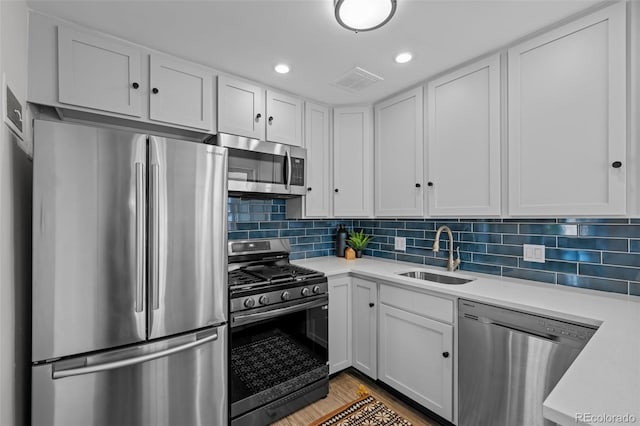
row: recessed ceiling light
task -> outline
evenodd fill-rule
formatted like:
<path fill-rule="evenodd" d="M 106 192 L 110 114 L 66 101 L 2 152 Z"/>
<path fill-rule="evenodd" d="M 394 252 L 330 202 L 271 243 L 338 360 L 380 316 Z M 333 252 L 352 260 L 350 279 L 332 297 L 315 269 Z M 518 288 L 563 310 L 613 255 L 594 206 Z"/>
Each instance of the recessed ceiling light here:
<path fill-rule="evenodd" d="M 288 73 L 290 71 L 290 67 L 288 65 L 284 64 L 277 64 L 274 69 L 277 73 L 284 74 Z"/>
<path fill-rule="evenodd" d="M 396 62 L 401 64 L 406 63 L 412 60 L 412 54 L 408 52 L 404 52 L 399 54 L 398 54 L 395 59 Z"/>

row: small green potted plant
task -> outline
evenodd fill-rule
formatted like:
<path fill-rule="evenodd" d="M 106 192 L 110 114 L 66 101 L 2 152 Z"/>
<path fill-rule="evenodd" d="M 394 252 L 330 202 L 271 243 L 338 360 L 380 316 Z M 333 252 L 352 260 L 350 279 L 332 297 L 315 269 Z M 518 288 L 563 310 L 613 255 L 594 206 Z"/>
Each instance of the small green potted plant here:
<path fill-rule="evenodd" d="M 365 235 L 361 228 L 360 232 L 353 230 L 350 233 L 347 242 L 356 252 L 356 258 L 362 258 L 362 252 L 366 247 L 372 238 L 371 236 Z"/>

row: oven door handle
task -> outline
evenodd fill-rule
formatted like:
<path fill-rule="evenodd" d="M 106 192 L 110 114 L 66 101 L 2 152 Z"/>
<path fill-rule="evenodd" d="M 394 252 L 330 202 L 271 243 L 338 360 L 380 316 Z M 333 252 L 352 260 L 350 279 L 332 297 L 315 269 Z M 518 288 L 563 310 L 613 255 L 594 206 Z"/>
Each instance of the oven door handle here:
<path fill-rule="evenodd" d="M 232 326 L 238 326 L 259 321 L 308 309 L 328 305 L 328 299 L 325 295 L 320 298 L 307 302 L 273 310 L 266 311 L 243 315 L 234 316 L 232 320 L 233 322 Z"/>

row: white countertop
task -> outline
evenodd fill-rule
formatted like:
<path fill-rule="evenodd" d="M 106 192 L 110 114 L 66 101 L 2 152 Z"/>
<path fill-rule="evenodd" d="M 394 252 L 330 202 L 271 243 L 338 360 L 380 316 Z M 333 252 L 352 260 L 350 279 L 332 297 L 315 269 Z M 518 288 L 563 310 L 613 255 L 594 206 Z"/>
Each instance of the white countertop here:
<path fill-rule="evenodd" d="M 380 281 L 389 281 L 435 293 L 486 302 L 553 317 L 599 326 L 598 330 L 543 403 L 543 415 L 550 420 L 563 425 L 588 424 L 640 424 L 640 297 L 620 295 L 597 291 L 578 289 L 564 286 L 461 271 L 455 274 L 476 277 L 475 281 L 462 285 L 446 285 L 401 276 L 396 273 L 419 269 L 430 270 L 447 274 L 444 269 L 409 263 L 370 258 L 351 260 L 330 256 L 295 261 L 296 264 L 324 272 L 328 277 L 349 273 Z M 576 421 L 577 413 L 594 416 L 592 421 Z M 635 422 L 616 420 L 617 415 L 633 416 Z"/>

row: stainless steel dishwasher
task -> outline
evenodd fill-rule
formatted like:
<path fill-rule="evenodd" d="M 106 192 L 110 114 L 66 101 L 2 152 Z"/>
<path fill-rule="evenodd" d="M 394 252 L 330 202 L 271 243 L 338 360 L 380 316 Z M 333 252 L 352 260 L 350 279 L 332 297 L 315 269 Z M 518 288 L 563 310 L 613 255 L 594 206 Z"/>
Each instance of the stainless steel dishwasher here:
<path fill-rule="evenodd" d="M 458 370 L 459 426 L 534 426 L 555 424 L 543 418 L 542 405 L 544 400 L 591 337 L 595 331 L 594 327 L 559 320 L 461 299 L 458 304 L 459 326 Z"/>

